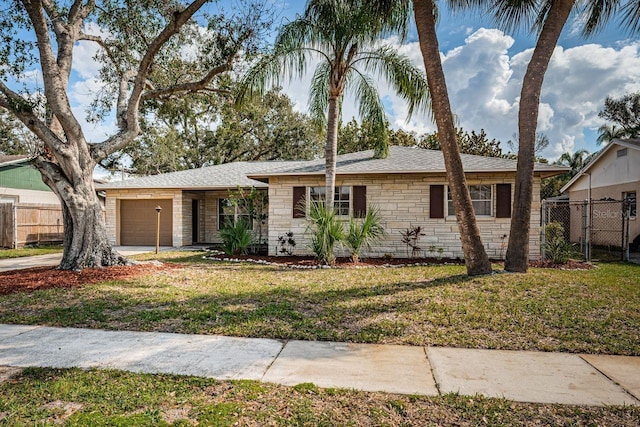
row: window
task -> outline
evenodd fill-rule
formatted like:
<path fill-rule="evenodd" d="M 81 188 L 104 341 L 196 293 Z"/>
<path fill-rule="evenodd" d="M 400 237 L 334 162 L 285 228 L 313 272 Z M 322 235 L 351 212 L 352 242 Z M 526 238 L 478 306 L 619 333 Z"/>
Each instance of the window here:
<path fill-rule="evenodd" d="M 632 192 L 623 192 L 622 195 L 623 199 L 627 201 L 629 203 L 630 207 L 630 218 L 636 218 L 637 216 L 637 203 L 636 192 L 634 191 Z M 625 207 L 626 209 L 626 204 Z"/>
<path fill-rule="evenodd" d="M 469 191 L 476 216 L 493 216 L 493 189 L 492 185 L 468 185 Z M 448 215 L 451 216 L 455 215 L 451 194 L 448 187 L 447 190 L 447 197 Z"/>
<path fill-rule="evenodd" d="M 343 186 L 336 186 L 334 194 L 334 208 L 336 209 L 339 216 L 348 216 L 350 211 L 350 199 L 351 187 Z M 309 187 L 309 200 L 314 201 L 325 201 L 325 186 L 322 187 Z"/>
<path fill-rule="evenodd" d="M 251 215 L 240 205 L 235 205 L 228 199 L 221 199 L 218 200 L 219 207 L 218 220 L 218 229 L 224 228 L 227 223 L 236 224 L 234 223 L 240 220 L 244 220 L 248 225 L 251 231 L 253 228 L 253 221 Z"/>

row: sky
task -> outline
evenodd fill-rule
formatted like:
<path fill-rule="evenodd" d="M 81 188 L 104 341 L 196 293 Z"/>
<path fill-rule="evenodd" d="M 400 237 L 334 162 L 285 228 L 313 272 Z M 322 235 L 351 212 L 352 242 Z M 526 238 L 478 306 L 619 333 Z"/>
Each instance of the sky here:
<path fill-rule="evenodd" d="M 585 40 L 580 34 L 579 19 L 574 16 L 566 26 L 552 58 L 543 85 L 538 125 L 538 130 L 546 135 L 551 143 L 542 155 L 552 160 L 563 153 L 583 149 L 593 152 L 600 148 L 596 145 L 597 130 L 604 122 L 597 116 L 607 96 L 618 97 L 626 93 L 640 91 L 640 41 L 638 36 L 630 37 L 613 24 L 597 35 Z M 512 34 L 497 29 L 490 19 L 470 13 L 453 15 L 448 10 L 441 10 L 438 32 L 442 59 L 453 111 L 458 125 L 469 131 L 484 129 L 490 138 L 495 138 L 503 142 L 513 138 L 517 128 L 518 101 L 523 77 L 536 40 L 524 31 Z M 99 66 L 92 59 L 97 47 L 91 42 L 80 42 L 75 48 L 72 77 L 70 84 L 70 100 L 78 118 L 83 119 L 86 115 L 85 110 L 102 84 L 97 77 Z M 415 115 L 408 121 L 406 117 L 407 107 L 393 92 L 384 81 L 378 80 L 378 86 L 389 120 L 393 127 L 422 133 L 435 131 L 435 126 L 426 114 Z M 314 68 L 310 63 L 310 73 L 302 79 L 286 83 L 283 89 L 293 100 L 297 109 L 306 113 L 310 75 Z M 396 37 L 384 41 L 408 56 L 419 67 L 423 69 L 415 28 L 403 44 Z M 98 125 L 82 122 L 88 140 L 101 141 L 114 132 L 116 124 L 112 116 Z M 287 22 L 303 11 L 305 1 L 284 2 L 272 0 L 282 22 Z M 347 97 L 343 105 L 343 118 L 346 122 L 358 114 L 353 100 Z M 99 34 L 100 30 L 95 24 L 90 26 L 90 32 Z M 37 83 L 37 73 L 24 77 Z M 224 0 L 232 3 L 238 0 Z M 505 143 L 503 150 L 509 150 Z"/>
<path fill-rule="evenodd" d="M 581 36 L 578 16 L 573 16 L 565 27 L 546 73 L 541 96 L 538 130 L 548 136 L 551 143 L 542 155 L 553 160 L 563 153 L 585 148 L 590 152 L 597 151 L 597 128 L 605 122 L 597 116 L 607 96 L 617 97 L 629 92 L 640 91 L 640 41 L 638 36 L 630 37 L 614 24 L 608 26 L 600 33 L 587 39 Z M 445 10 L 441 12 L 437 30 L 443 65 L 453 112 L 459 125 L 468 130 L 485 129 L 489 137 L 505 142 L 513 138 L 517 128 L 518 104 L 522 80 L 536 41 L 534 37 L 524 31 L 508 34 L 496 28 L 491 19 L 471 13 L 455 14 Z M 427 115 L 415 116 L 407 123 L 405 104 L 380 80 L 379 86 L 390 121 L 394 127 L 420 132 L 434 132 L 435 126 Z M 424 70 L 415 29 L 403 45 L 393 38 L 387 41 L 409 56 L 416 65 Z M 286 87 L 285 91 L 302 111 L 306 110 L 307 94 L 300 87 L 308 87 L 309 77 Z M 285 19 L 303 11 L 304 1 L 292 2 L 283 7 Z M 352 99 L 344 102 L 344 120 L 358 115 Z"/>

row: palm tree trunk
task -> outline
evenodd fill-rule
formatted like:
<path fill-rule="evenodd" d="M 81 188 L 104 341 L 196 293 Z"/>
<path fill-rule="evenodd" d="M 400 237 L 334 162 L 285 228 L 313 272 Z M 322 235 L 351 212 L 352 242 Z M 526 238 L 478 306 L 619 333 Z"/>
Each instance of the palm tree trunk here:
<path fill-rule="evenodd" d="M 421 51 L 423 56 L 431 99 L 433 113 L 436 120 L 440 144 L 442 148 L 448 180 L 456 215 L 468 275 L 487 274 L 491 272 L 491 265 L 482 243 L 467 185 L 456 139 L 456 134 L 444 74 L 442 67 L 436 32 L 436 25 L 433 0 L 415 0 L 413 4 Z"/>
<path fill-rule="evenodd" d="M 334 197 L 336 174 L 337 141 L 338 135 L 339 113 L 339 97 L 331 95 L 329 99 L 329 103 L 327 125 L 327 136 L 325 148 L 326 173 L 325 174 L 325 205 L 328 210 L 333 209 L 334 203 Z"/>
<path fill-rule="evenodd" d="M 550 60 L 562 30 L 569 16 L 574 4 L 574 0 L 557 0 L 552 3 L 524 77 L 520 100 L 519 118 L 519 144 L 513 210 L 510 229 L 510 235 L 506 255 L 505 270 L 515 272 L 526 272 L 528 267 L 529 242 L 531 209 L 533 190 L 533 173 L 535 157 L 535 144 L 540 95 L 544 77 Z"/>

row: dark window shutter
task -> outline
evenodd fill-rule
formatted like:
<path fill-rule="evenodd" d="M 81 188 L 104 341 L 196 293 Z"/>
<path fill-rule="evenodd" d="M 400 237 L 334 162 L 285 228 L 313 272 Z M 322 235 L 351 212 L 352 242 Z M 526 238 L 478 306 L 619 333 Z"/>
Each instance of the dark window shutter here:
<path fill-rule="evenodd" d="M 302 186 L 303 187 L 293 187 L 293 218 L 305 218 L 306 216 L 305 210 L 303 205 L 306 191 L 306 187 Z"/>
<path fill-rule="evenodd" d="M 511 184 L 496 184 L 496 218 L 511 218 Z"/>
<path fill-rule="evenodd" d="M 430 218 L 444 218 L 444 185 L 430 185 Z"/>
<path fill-rule="evenodd" d="M 366 215 L 366 186 L 353 186 L 353 216 L 357 218 L 364 218 Z"/>

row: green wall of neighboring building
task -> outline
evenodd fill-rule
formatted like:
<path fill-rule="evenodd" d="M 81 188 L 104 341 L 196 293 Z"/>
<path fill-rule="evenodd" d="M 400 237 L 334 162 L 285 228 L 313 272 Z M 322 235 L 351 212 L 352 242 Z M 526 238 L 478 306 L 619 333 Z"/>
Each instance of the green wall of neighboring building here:
<path fill-rule="evenodd" d="M 40 172 L 32 165 L 25 163 L 21 163 L 19 164 L 8 165 L 0 167 L 0 187 L 45 191 L 51 191 L 49 187 L 43 182 Z"/>

